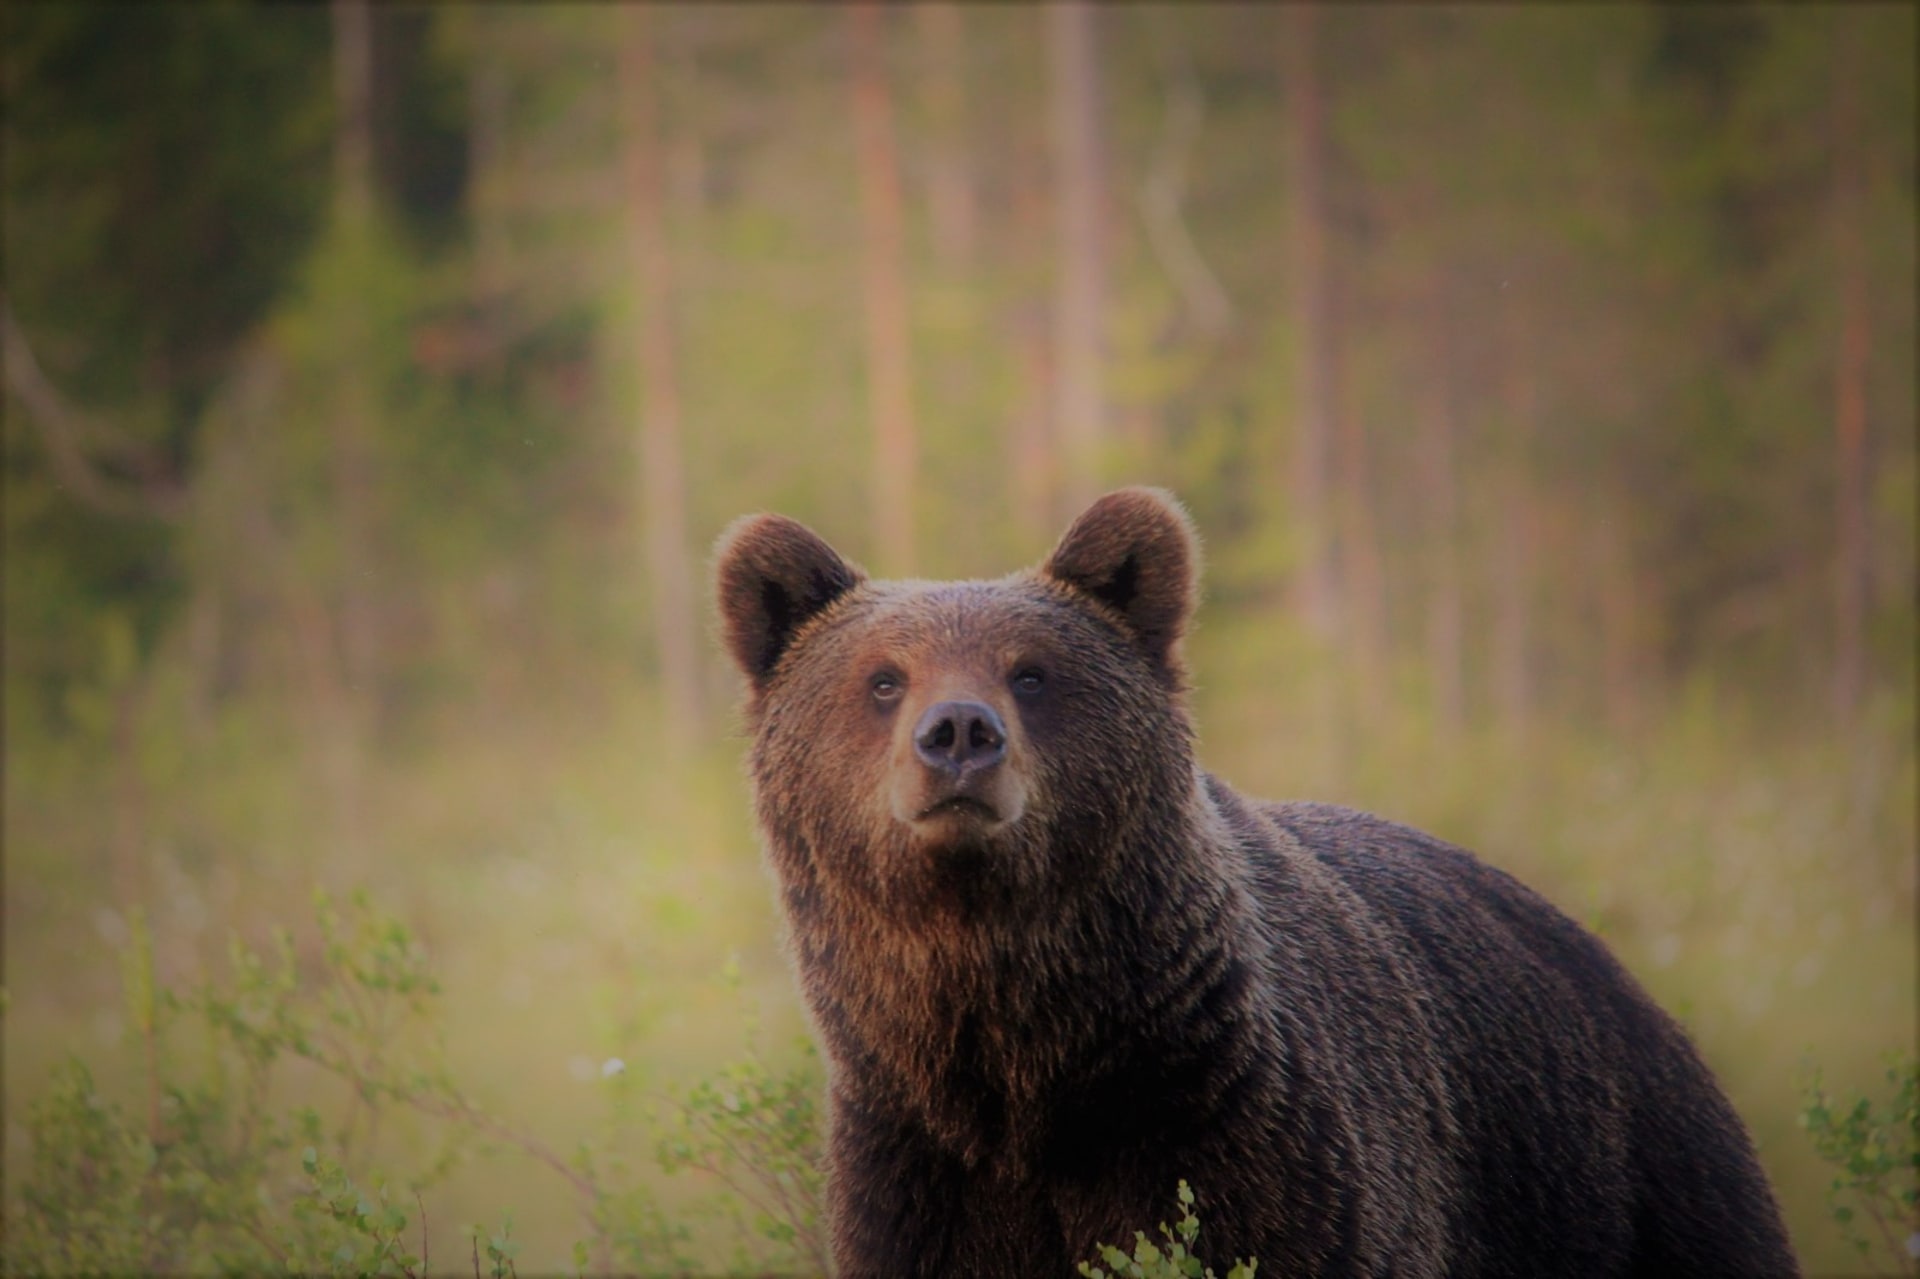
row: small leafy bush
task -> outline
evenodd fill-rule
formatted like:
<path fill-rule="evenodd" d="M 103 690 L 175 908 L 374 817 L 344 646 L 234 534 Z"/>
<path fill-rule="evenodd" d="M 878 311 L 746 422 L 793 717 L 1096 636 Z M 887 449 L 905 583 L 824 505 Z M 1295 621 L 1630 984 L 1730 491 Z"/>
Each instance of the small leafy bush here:
<path fill-rule="evenodd" d="M 1176 1193 L 1181 1217 L 1172 1228 L 1162 1221 L 1158 1228 L 1164 1243 L 1156 1244 L 1142 1231 L 1136 1232 L 1134 1249 L 1131 1255 L 1112 1245 L 1102 1244 L 1096 1249 L 1107 1270 L 1094 1262 L 1080 1262 L 1077 1272 L 1086 1279 L 1216 1279 L 1215 1272 L 1191 1252 L 1200 1232 L 1200 1223 L 1193 1210 L 1195 1195 L 1185 1180 L 1179 1180 Z M 1257 1259 L 1237 1260 L 1224 1279 L 1253 1279 L 1257 1268 Z"/>
<path fill-rule="evenodd" d="M 696 1168 L 727 1187 L 732 1197 L 724 1208 L 746 1232 L 772 1245 L 784 1267 L 803 1263 L 822 1275 L 830 1270 L 825 1232 L 822 1225 L 823 1166 L 817 1103 L 821 1083 L 810 1044 L 799 1070 L 777 1075 L 755 1056 L 731 1066 L 693 1087 L 679 1107 L 675 1123 L 658 1144 L 659 1165 L 670 1172 Z"/>
<path fill-rule="evenodd" d="M 682 1274 L 702 1270 L 688 1213 L 669 1222 L 627 1153 L 650 1149 L 664 1172 L 695 1171 L 730 1191 L 692 1217 L 733 1235 L 738 1269 L 826 1272 L 815 1100 L 822 1083 L 813 1057 L 782 1073 L 751 1056 L 647 1112 L 653 1131 L 643 1133 L 632 1079 L 613 1071 L 609 1123 L 570 1157 L 484 1108 L 452 1076 L 438 1038 L 438 984 L 410 931 L 357 894 L 343 908 L 317 894 L 318 960 L 303 960 L 283 929 L 264 954 L 235 941 L 227 977 L 178 993 L 155 984 L 150 936 L 136 917 L 122 967 L 132 1051 L 138 1067 L 132 1106 L 101 1089 L 85 1062 L 73 1057 L 57 1068 L 27 1116 L 28 1164 L 9 1187 L 0 1269 L 7 1274 L 142 1273 L 421 1275 L 429 1271 L 425 1192 L 476 1151 L 517 1153 L 565 1180 L 589 1232 L 572 1250 L 579 1273 Z M 472 1273 L 512 1277 L 519 1248 L 508 1214 L 497 1228 L 470 1227 Z M 344 1101 L 332 1107 L 275 1105 L 276 1090 L 294 1070 L 331 1078 Z M 404 1135 L 410 1166 L 386 1171 L 373 1164 L 379 1131 L 406 1118 L 435 1139 Z"/>
<path fill-rule="evenodd" d="M 1862 1095 L 1844 1104 L 1828 1092 L 1817 1068 L 1803 1082 L 1800 1124 L 1808 1133 L 1819 1156 L 1837 1169 L 1829 1189 L 1830 1211 L 1860 1255 L 1908 1274 L 1920 1268 L 1920 1056 L 1909 1054 L 1889 1060 L 1885 1076 L 1891 1095 L 1883 1106 Z"/>
<path fill-rule="evenodd" d="M 323 897 L 316 902 L 323 938 L 323 972 L 317 981 L 301 981 L 288 935 L 277 933 L 271 960 L 234 943 L 231 981 L 181 994 L 155 986 L 150 938 L 137 916 L 123 964 L 123 981 L 138 1072 L 135 1111 L 103 1094 L 84 1061 L 68 1059 L 28 1114 L 29 1164 L 9 1206 L 3 1265 L 12 1273 L 141 1272 L 404 1274 L 421 1263 L 398 1242 L 408 1214 L 388 1201 L 387 1178 L 369 1173 L 370 1195 L 346 1177 L 340 1166 L 370 1145 L 384 1098 L 414 1098 L 424 1105 L 453 1105 L 462 1100 L 441 1077 L 417 1069 L 397 1047 L 435 989 L 409 936 L 358 901 L 348 922 Z M 298 1059 L 348 1082 L 350 1102 L 331 1125 L 312 1107 L 275 1108 L 270 1099 L 282 1067 Z M 405 1179 L 405 1194 L 415 1196 L 453 1165 L 460 1135 Z"/>

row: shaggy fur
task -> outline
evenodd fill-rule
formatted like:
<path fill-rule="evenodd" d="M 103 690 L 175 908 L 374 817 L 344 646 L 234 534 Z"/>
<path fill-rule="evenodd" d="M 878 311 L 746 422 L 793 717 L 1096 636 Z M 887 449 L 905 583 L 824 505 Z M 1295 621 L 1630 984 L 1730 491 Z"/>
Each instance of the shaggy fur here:
<path fill-rule="evenodd" d="M 1796 1264 L 1745 1130 L 1684 1036 L 1595 939 L 1511 877 L 1422 834 L 1346 809 L 1247 801 L 1196 766 L 1178 646 L 1196 596 L 1197 546 L 1186 516 L 1168 495 L 1138 488 L 1108 495 L 1079 518 L 1041 569 L 986 583 L 873 583 L 800 524 L 774 515 L 741 520 L 720 541 L 717 578 L 726 645 L 747 677 L 756 804 L 805 995 L 831 1060 L 830 1221 L 838 1271 L 845 1277 L 1066 1275 L 1095 1248 L 1163 1219 L 1177 1177 L 1195 1186 L 1207 1257 L 1258 1256 L 1262 1273 L 1284 1276 L 1787 1276 Z"/>

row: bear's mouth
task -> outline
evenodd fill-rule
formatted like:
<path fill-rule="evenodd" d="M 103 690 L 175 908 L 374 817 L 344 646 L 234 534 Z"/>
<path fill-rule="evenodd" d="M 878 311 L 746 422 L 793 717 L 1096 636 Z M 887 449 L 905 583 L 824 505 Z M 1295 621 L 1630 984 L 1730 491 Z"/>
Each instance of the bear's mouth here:
<path fill-rule="evenodd" d="M 944 816 L 953 816 L 986 824 L 996 823 L 1000 820 L 998 811 L 991 805 L 973 795 L 957 794 L 946 797 L 927 807 L 916 815 L 915 821 L 925 821 Z"/>

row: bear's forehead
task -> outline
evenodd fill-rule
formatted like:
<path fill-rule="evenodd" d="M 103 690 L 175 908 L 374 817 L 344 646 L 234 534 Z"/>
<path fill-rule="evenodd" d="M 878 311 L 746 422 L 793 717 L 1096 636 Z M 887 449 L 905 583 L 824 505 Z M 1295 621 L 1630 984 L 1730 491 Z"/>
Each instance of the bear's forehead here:
<path fill-rule="evenodd" d="M 864 644 L 898 649 L 989 652 L 1047 641 L 1071 641 L 1093 621 L 1060 593 L 1026 576 L 989 581 L 926 582 L 872 582 L 836 629 Z"/>

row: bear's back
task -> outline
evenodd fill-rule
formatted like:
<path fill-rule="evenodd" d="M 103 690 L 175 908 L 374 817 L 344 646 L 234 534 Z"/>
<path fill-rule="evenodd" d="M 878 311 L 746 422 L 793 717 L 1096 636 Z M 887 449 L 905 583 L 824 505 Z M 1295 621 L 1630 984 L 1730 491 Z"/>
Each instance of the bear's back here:
<path fill-rule="evenodd" d="M 1378 817 L 1326 804 L 1250 803 L 1286 844 L 1296 844 L 1363 903 L 1428 998 L 1426 1018 L 1462 1141 L 1458 1166 L 1464 1208 L 1456 1217 L 1456 1268 L 1465 1273 L 1616 1273 L 1684 1269 L 1687 1273 L 1762 1274 L 1790 1271 L 1792 1257 L 1776 1217 L 1759 1210 L 1771 1197 L 1741 1123 L 1684 1034 L 1599 941 L 1530 888 L 1458 847 Z M 1697 1240 L 1715 1240 L 1716 1252 L 1696 1254 Z M 1726 1252 L 1729 1237 L 1747 1241 L 1745 1252 Z"/>

